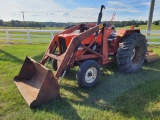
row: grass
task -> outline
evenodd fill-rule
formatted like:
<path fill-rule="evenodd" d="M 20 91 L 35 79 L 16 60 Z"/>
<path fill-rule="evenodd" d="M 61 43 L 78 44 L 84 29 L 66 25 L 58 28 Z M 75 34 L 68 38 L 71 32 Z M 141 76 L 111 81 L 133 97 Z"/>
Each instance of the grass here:
<path fill-rule="evenodd" d="M 146 30 L 147 29 L 147 25 L 139 25 L 139 27 L 135 27 L 135 29 Z M 151 29 L 152 30 L 160 30 L 160 25 L 156 25 L 152 24 Z M 130 29 L 130 26 L 124 26 L 126 27 L 118 28 L 116 29 L 121 29 L 125 28 L 126 29 Z"/>
<path fill-rule="evenodd" d="M 87 89 L 79 88 L 76 79 L 75 74 L 76 76 L 77 67 L 67 72 L 65 77 L 60 86 L 60 92 L 61 96 L 55 100 L 34 109 L 30 109 L 20 93 L 17 88 L 13 81 L 14 76 L 18 74 L 26 55 L 30 56 L 37 61 L 39 61 L 43 55 L 48 45 L 49 44 L 29 44 L 31 45 L 23 44 L 0 44 L 0 104 L 0 119 L 2 120 L 11 119 L 15 120 L 19 119 L 36 120 L 34 119 L 42 120 L 46 119 L 59 120 L 67 119 L 68 120 L 79 120 L 83 119 L 88 120 L 100 120 L 115 119 L 119 120 L 129 119 L 133 120 L 138 119 L 153 119 L 157 120 L 160 119 L 160 80 L 159 82 L 160 74 L 160 60 L 150 63 L 145 63 L 140 70 L 134 73 L 130 74 L 124 74 L 118 71 L 116 63 L 107 64 L 101 68 L 101 75 L 100 79 L 97 84 L 93 87 Z M 151 46 L 156 53 L 160 54 L 160 46 Z M 52 69 L 50 64 L 47 68 Z"/>
<path fill-rule="evenodd" d="M 124 74 L 119 71 L 117 65 L 113 63 L 106 65 L 101 68 L 101 76 L 99 81 L 94 87 L 86 89 L 80 88 L 78 86 L 75 75 L 76 75 L 77 67 L 67 72 L 64 79 L 60 85 L 60 91 L 61 97 L 53 101 L 43 105 L 34 109 L 30 109 L 20 93 L 17 88 L 13 81 L 14 76 L 18 74 L 21 67 L 26 56 L 30 56 L 37 61 L 40 61 L 48 45 L 43 43 L 37 44 L 32 44 L 27 45 L 27 40 L 25 44 L 8 44 L 0 43 L 0 107 L 0 120 L 13 119 L 13 120 L 22 119 L 50 119 L 61 120 L 65 119 L 72 120 L 78 120 L 83 119 L 94 120 L 103 119 L 101 120 L 112 119 L 127 119 L 125 120 L 132 119 L 130 120 L 139 119 L 151 119 L 160 120 L 160 80 L 159 82 L 160 74 L 160 60 L 150 63 L 145 63 L 140 70 L 134 73 L 130 74 Z M 160 55 L 160 46 L 150 46 L 154 51 Z M 5 32 L 0 32 L 0 36 L 5 36 Z M 45 37 L 46 33 L 42 34 L 39 35 L 44 35 L 43 39 L 51 39 Z M 155 30 L 159 30 L 158 26 L 153 26 Z M 140 29 L 145 30 L 145 26 L 140 26 Z M 39 38 L 32 36 L 34 39 L 39 40 Z M 47 68 L 52 69 L 50 64 Z M 54 29 L 52 28 L 43 28 L 46 29 Z M 3 40 L 0 38 L 0 42 Z"/>
<path fill-rule="evenodd" d="M 42 42 L 42 43 L 46 42 L 44 43 L 49 43 L 51 39 L 51 33 L 49 32 L 44 33 L 42 32 L 30 32 L 30 38 L 32 43 L 37 43 Z M 9 31 L 9 38 L 12 38 L 8 40 L 10 41 L 9 42 L 14 43 L 27 43 L 28 41 L 27 34 L 26 32 L 18 31 L 20 32 L 16 31 Z M 0 31 L 0 43 L 4 43 L 8 42 L 6 39 L 6 32 L 4 31 Z M 60 27 L 42 27 L 41 30 L 64 30 L 64 28 Z M 0 29 L 24 29 L 24 27 L 16 27 L 4 26 L 0 26 Z M 39 30 L 38 27 L 25 27 L 26 30 Z"/>
<path fill-rule="evenodd" d="M 65 28 L 62 27 L 41 27 L 42 30 L 61 30 Z M 18 27 L 4 26 L 0 26 L 0 29 L 24 29 L 24 27 Z M 25 29 L 35 29 L 36 30 L 40 28 L 38 27 L 25 27 Z"/>

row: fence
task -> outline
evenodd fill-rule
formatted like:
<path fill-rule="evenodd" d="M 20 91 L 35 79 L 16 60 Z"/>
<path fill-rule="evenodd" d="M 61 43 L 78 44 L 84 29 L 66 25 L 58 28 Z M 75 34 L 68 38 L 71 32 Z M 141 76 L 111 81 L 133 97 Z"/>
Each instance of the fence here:
<path fill-rule="evenodd" d="M 55 34 L 62 31 L 63 30 L 33 30 L 25 29 L 27 30 L 21 29 L 0 29 L 0 40 L 3 41 L 5 40 L 7 42 L 28 42 L 29 45 L 32 42 L 50 42 L 50 41 Z"/>
<path fill-rule="evenodd" d="M 149 41 L 146 43 L 151 44 L 160 44 L 160 30 L 158 30 L 146 31 L 142 30 L 141 33 L 145 35 L 148 34 L 148 36 L 146 36 L 146 39 Z"/>
<path fill-rule="evenodd" d="M 29 45 L 32 42 L 50 42 L 50 41 L 55 34 L 62 31 L 63 30 L 33 30 L 25 29 L 27 30 L 21 29 L 0 29 L 0 43 L 1 41 L 10 42 L 28 42 Z M 140 32 L 145 35 L 147 34 L 151 34 L 145 38 L 149 39 L 148 44 L 160 44 L 160 30 L 146 31 L 144 31 L 144 30 Z"/>

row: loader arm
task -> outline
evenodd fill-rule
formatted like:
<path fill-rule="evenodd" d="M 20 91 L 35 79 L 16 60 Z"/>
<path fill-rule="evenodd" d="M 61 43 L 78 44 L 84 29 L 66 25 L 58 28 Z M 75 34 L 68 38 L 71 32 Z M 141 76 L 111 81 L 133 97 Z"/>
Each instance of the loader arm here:
<path fill-rule="evenodd" d="M 70 59 L 76 48 L 80 43 L 88 37 L 90 36 L 101 29 L 102 29 L 103 25 L 104 24 L 100 24 L 90 29 L 85 32 L 84 32 L 73 38 L 72 39 L 65 53 L 60 56 L 59 55 L 58 68 L 55 74 L 56 79 L 57 78 L 59 78 L 59 77 L 64 70 L 66 69 L 67 65 L 70 60 Z"/>
<path fill-rule="evenodd" d="M 66 34 L 71 33 L 78 29 L 79 29 L 80 25 L 80 24 L 77 25 L 71 28 L 61 32 L 55 35 L 49 45 L 49 46 L 46 51 L 43 57 L 42 58 L 40 63 L 43 65 L 45 64 L 49 57 L 48 54 L 49 52 L 51 54 L 54 49 L 54 45 L 56 40 L 58 39 L 58 35 L 61 34 Z"/>

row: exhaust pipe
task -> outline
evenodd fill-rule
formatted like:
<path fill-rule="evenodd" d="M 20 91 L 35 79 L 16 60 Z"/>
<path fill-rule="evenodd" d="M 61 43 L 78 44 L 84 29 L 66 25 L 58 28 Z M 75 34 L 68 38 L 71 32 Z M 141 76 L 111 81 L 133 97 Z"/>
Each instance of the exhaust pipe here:
<path fill-rule="evenodd" d="M 101 5 L 101 7 L 100 12 L 98 16 L 97 24 L 98 26 L 101 22 L 102 16 L 102 12 L 104 8 L 105 10 L 105 6 L 103 5 Z M 98 34 L 98 32 L 96 32 L 95 35 L 96 37 Z"/>
<path fill-rule="evenodd" d="M 102 5 L 101 6 L 100 12 L 98 17 L 97 24 L 98 26 L 101 22 L 102 16 L 102 10 L 106 8 L 104 7 L 106 6 Z"/>

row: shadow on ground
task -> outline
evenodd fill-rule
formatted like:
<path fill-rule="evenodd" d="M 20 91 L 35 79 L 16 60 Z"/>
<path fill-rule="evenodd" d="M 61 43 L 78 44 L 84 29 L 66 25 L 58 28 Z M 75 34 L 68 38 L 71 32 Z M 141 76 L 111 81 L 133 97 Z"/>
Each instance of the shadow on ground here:
<path fill-rule="evenodd" d="M 154 111 L 151 113 L 146 110 L 147 104 L 150 102 L 158 101 L 160 92 L 159 88 L 160 84 L 159 80 L 160 76 L 159 71 L 160 65 L 156 67 L 158 61 L 157 61 L 150 64 L 144 64 L 143 68 L 136 72 L 131 74 L 124 74 L 119 72 L 115 63 L 109 64 L 103 67 L 102 68 L 101 73 L 101 77 L 98 83 L 93 87 L 86 89 L 70 84 L 73 80 L 76 80 L 76 77 L 72 74 L 76 75 L 76 71 L 71 69 L 67 74 L 65 77 L 67 79 L 71 79 L 66 82 L 61 84 L 60 87 L 66 91 L 61 94 L 61 97 L 54 101 L 39 107 L 33 110 L 42 110 L 47 112 L 54 113 L 53 112 L 61 116 L 65 119 L 73 119 L 68 116 L 69 113 L 74 114 L 75 118 L 74 119 L 81 119 L 77 112 L 76 108 L 72 106 L 74 105 L 78 105 L 87 106 L 95 108 L 102 110 L 111 110 L 115 112 L 119 113 L 126 117 L 133 117 L 133 116 L 138 119 L 145 117 L 148 118 L 152 118 L 152 116 L 156 116 L 154 117 L 160 116 L 160 112 L 158 111 Z M 156 91 L 155 94 L 149 93 L 154 91 Z M 68 95 L 67 92 L 73 93 Z M 79 99 L 74 99 L 76 98 L 73 96 L 75 96 Z M 88 94 L 85 97 L 84 94 Z"/>
<path fill-rule="evenodd" d="M 10 61 L 18 63 L 17 62 L 23 63 L 25 59 L 25 57 L 23 60 L 19 58 L 17 57 L 19 56 L 16 56 L 13 54 L 7 52 L 3 50 L 0 50 L 1 55 L 2 54 L 0 58 L 0 61 Z M 45 53 L 41 53 L 41 54 L 34 56 L 33 59 L 37 61 L 37 62 L 41 60 L 44 54 Z"/>
<path fill-rule="evenodd" d="M 68 80 L 59 86 L 65 91 L 61 93 L 61 97 L 52 102 L 46 104 L 37 108 L 33 109 L 33 111 L 41 110 L 46 112 L 58 114 L 60 116 L 65 119 L 73 119 L 80 120 L 81 118 L 77 112 L 77 109 L 73 105 L 87 106 L 89 107 L 107 111 L 110 110 L 121 114 L 126 117 L 134 117 L 138 119 L 144 117 L 152 119 L 152 115 L 156 117 L 160 116 L 160 110 L 154 110 L 150 111 L 146 109 L 148 104 L 151 102 L 155 102 L 159 101 L 159 97 L 160 93 L 159 88 L 160 84 L 159 80 L 160 76 L 159 71 L 160 73 L 160 64 L 156 64 L 160 61 L 149 63 L 144 63 L 143 68 L 136 72 L 131 74 L 124 74 L 119 72 L 115 63 L 109 64 L 101 68 L 101 76 L 99 82 L 93 87 L 87 89 L 81 88 L 70 83 L 76 82 L 74 83 L 77 84 L 75 75 L 76 75 L 75 69 L 71 69 L 66 75 L 65 78 Z M 2 61 L 9 60 L 13 62 L 19 62 L 23 63 L 23 60 L 7 52 L 0 50 L 0 52 L 4 54 L 0 59 Z M 38 55 L 33 57 L 34 60 L 40 61 L 44 53 Z M 68 95 L 68 92 L 73 93 Z M 87 93 L 87 96 L 83 95 Z M 76 96 L 77 100 L 74 96 Z"/>
<path fill-rule="evenodd" d="M 9 61 L 7 60 L 14 62 L 23 62 L 23 60 L 19 58 L 18 57 L 11 54 L 5 51 L 1 50 L 0 49 L 0 53 L 3 54 L 0 58 L 0 61 Z"/>

